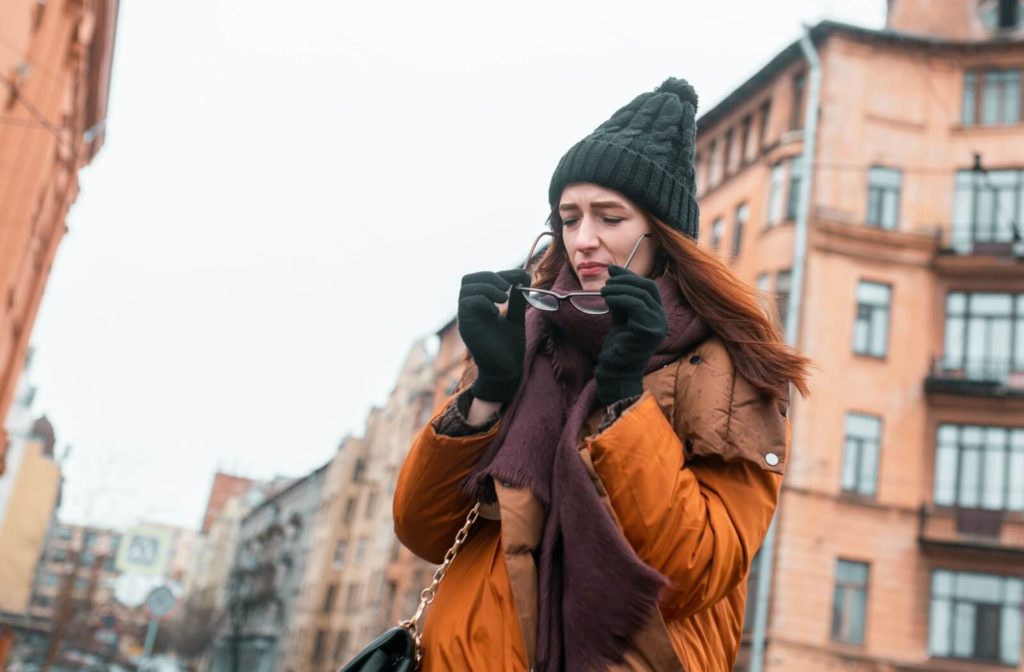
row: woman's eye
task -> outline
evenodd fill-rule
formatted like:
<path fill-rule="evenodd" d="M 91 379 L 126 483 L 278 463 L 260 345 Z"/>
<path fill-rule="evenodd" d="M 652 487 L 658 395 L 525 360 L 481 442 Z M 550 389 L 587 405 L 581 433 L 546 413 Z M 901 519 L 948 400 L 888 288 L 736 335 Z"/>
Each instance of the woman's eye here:
<path fill-rule="evenodd" d="M 577 219 L 568 218 L 562 220 L 562 224 L 564 227 L 568 226 L 572 226 L 576 224 L 578 221 Z"/>
<path fill-rule="evenodd" d="M 617 224 L 621 222 L 625 218 L 615 217 L 603 217 L 603 221 L 608 224 Z"/>

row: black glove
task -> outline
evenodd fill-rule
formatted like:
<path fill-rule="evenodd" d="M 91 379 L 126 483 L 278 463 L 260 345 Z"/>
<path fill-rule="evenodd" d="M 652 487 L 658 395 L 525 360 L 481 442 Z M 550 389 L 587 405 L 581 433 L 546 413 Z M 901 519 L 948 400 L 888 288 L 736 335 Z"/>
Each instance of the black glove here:
<path fill-rule="evenodd" d="M 520 291 L 508 291 L 513 286 L 530 284 L 530 276 L 525 270 L 516 269 L 497 273 L 489 272 L 472 273 L 463 277 L 458 303 L 458 326 L 460 334 L 479 370 L 479 376 L 470 389 L 474 397 L 487 401 L 504 402 L 512 399 L 520 383 L 525 349 L 525 327 L 524 323 L 525 299 Z M 500 315 L 497 305 L 508 300 L 509 304 L 506 316 Z"/>
<path fill-rule="evenodd" d="M 608 269 L 609 279 L 601 291 L 612 313 L 612 324 L 599 355 L 595 372 L 599 403 L 607 405 L 641 394 L 643 376 L 649 360 L 666 336 L 668 328 L 667 319 L 656 284 L 651 280 L 637 275 L 619 266 L 611 265 Z"/>

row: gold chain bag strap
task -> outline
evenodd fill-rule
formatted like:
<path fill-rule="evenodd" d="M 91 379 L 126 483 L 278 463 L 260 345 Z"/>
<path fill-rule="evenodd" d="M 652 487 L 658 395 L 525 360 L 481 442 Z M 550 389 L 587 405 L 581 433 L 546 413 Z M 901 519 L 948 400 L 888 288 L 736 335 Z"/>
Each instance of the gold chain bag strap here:
<path fill-rule="evenodd" d="M 462 527 L 457 533 L 451 548 L 447 551 L 441 564 L 435 571 L 431 584 L 421 592 L 419 605 L 411 619 L 401 621 L 398 626 L 385 632 L 356 655 L 352 660 L 339 670 L 339 672 L 358 672 L 362 670 L 385 670 L 391 672 L 412 672 L 419 669 L 422 658 L 422 621 L 427 607 L 434 601 L 437 591 L 447 572 L 478 518 L 481 505 L 478 501 L 470 510 Z"/>

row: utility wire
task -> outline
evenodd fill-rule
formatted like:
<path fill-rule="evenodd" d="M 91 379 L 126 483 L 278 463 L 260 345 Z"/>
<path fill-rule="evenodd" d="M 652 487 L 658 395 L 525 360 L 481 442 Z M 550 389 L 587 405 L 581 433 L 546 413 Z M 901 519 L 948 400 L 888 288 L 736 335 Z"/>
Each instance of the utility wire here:
<path fill-rule="evenodd" d="M 7 47 L 7 49 L 30 65 L 34 69 L 38 70 L 48 77 L 54 83 L 60 83 L 60 78 L 47 68 L 40 65 L 32 60 L 25 54 L 8 40 L 0 34 L 0 45 Z"/>
<path fill-rule="evenodd" d="M 0 77 L 14 99 L 22 104 L 41 126 L 50 132 L 61 147 L 70 154 L 73 159 L 78 163 L 79 157 L 74 147 L 69 147 L 61 136 L 60 128 L 46 119 L 45 115 L 40 112 L 37 107 L 22 94 L 16 85 L 5 77 Z"/>

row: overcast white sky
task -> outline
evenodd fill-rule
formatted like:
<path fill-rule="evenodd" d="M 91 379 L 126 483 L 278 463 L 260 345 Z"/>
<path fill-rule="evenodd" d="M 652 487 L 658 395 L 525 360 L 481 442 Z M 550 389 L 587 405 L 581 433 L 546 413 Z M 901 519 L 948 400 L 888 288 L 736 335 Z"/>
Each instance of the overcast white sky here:
<path fill-rule="evenodd" d="M 799 35 L 800 25 L 827 17 L 873 27 L 883 26 L 885 0 L 788 0 L 735 2 L 572 0 L 489 3 L 468 0 L 364 2 L 237 0 L 181 0 L 173 3 L 121 2 L 105 148 L 81 177 L 82 193 L 73 208 L 35 330 L 37 409 L 52 418 L 61 445 L 70 444 L 62 517 L 72 521 L 125 526 L 141 518 L 197 527 L 217 467 L 257 478 L 302 474 L 328 460 L 344 433 L 360 433 L 369 406 L 384 401 L 408 349 L 417 338 L 432 333 L 454 314 L 459 278 L 468 271 L 506 268 L 522 257 L 545 217 L 547 181 L 561 153 L 633 97 L 672 75 L 688 78 L 701 96 L 703 112 Z"/>

